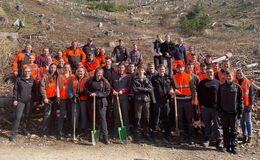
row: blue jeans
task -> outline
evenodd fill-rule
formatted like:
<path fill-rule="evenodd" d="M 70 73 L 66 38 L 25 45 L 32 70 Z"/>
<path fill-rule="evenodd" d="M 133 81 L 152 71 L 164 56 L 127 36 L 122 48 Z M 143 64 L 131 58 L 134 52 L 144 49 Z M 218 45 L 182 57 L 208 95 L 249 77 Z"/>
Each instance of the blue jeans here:
<path fill-rule="evenodd" d="M 172 58 L 168 58 L 162 57 L 162 64 L 165 65 L 165 66 L 168 70 L 168 74 L 171 78 L 171 76 L 173 72 L 173 59 Z"/>
<path fill-rule="evenodd" d="M 245 110 L 242 114 L 241 122 L 241 126 L 244 137 L 245 136 L 247 135 L 251 137 L 252 135 L 252 120 L 251 115 L 252 117 L 252 112 L 250 111 L 246 111 L 245 113 Z M 245 107 L 247 107 L 246 105 Z"/>

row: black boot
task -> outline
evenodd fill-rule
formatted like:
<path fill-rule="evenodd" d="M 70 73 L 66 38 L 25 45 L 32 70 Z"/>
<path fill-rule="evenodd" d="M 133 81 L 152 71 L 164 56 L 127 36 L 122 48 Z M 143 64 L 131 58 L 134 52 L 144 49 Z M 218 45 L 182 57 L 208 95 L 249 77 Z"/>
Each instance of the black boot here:
<path fill-rule="evenodd" d="M 16 134 L 12 134 L 10 138 L 9 137 L 9 141 L 14 142 L 16 141 Z"/>

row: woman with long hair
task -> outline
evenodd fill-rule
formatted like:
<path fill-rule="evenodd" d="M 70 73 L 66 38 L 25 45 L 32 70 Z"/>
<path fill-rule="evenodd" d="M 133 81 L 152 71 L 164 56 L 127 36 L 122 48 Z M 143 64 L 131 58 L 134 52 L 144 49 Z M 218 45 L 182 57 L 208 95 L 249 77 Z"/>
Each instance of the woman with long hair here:
<path fill-rule="evenodd" d="M 63 74 L 59 74 L 58 77 L 58 90 L 59 90 L 57 94 L 58 94 L 57 97 L 60 98 L 60 115 L 58 121 L 58 133 L 57 138 L 58 140 L 62 139 L 63 133 L 63 126 L 65 115 L 66 113 L 66 119 L 65 126 L 67 130 L 68 136 L 70 136 L 71 126 L 71 104 L 69 94 L 69 86 L 73 79 L 73 77 L 70 64 L 68 63 L 67 62 L 64 66 L 64 70 Z"/>
<path fill-rule="evenodd" d="M 56 122 L 56 116 L 57 104 L 59 103 L 59 99 L 57 99 L 57 79 L 58 75 L 57 72 L 57 68 L 56 64 L 52 63 L 49 68 L 49 70 L 40 81 L 40 94 L 42 95 L 44 104 L 44 116 L 42 124 L 42 132 L 43 130 L 42 136 L 45 137 L 49 134 L 48 133 L 49 129 L 54 129 L 54 123 L 51 124 L 51 126 L 49 126 L 50 124 L 50 122 Z"/>
<path fill-rule="evenodd" d="M 102 136 L 103 134 L 102 140 L 104 144 L 110 144 L 109 140 L 108 139 L 108 132 L 107 127 L 106 114 L 108 103 L 107 98 L 110 93 L 110 87 L 111 89 L 109 82 L 103 76 L 104 71 L 103 70 L 102 68 L 97 68 L 94 73 L 94 76 L 87 82 L 86 87 L 86 92 L 90 97 L 89 101 L 90 99 L 91 104 L 95 103 L 93 100 L 94 98 L 92 97 L 96 97 L 96 105 L 98 115 L 101 126 L 101 130 Z"/>
<path fill-rule="evenodd" d="M 85 90 L 85 85 L 89 77 L 87 72 L 85 68 L 84 67 L 80 67 L 78 68 L 77 68 L 75 76 L 71 82 L 69 88 L 69 95 L 72 101 L 72 121 L 74 117 L 75 116 L 77 117 L 76 118 L 76 124 L 75 128 L 79 128 L 82 130 L 77 132 L 79 132 L 79 133 L 86 129 L 87 125 L 87 96 Z M 78 120 L 80 116 L 80 127 L 78 127 Z M 74 114 L 74 110 L 76 106 L 76 115 Z M 73 125 L 75 124 L 73 123 L 72 123 Z M 73 127 L 74 129 L 74 126 Z"/>

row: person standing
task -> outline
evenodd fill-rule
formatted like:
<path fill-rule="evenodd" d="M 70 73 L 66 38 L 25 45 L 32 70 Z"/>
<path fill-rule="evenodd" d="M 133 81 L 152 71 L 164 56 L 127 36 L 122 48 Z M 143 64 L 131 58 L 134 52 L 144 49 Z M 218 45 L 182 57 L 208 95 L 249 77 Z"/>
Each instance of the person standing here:
<path fill-rule="evenodd" d="M 153 54 L 154 58 L 154 63 L 156 69 L 159 65 L 160 64 L 162 63 L 162 54 L 160 50 L 160 47 L 163 42 L 163 41 L 160 34 L 158 34 L 157 36 L 156 34 L 156 39 L 152 44 L 151 50 Z"/>
<path fill-rule="evenodd" d="M 73 128 L 78 128 L 78 130 L 76 134 L 80 134 L 83 132 L 88 132 L 86 131 L 87 125 L 87 107 L 90 105 L 87 105 L 87 97 L 85 89 L 86 84 L 89 77 L 84 67 L 79 67 L 76 71 L 75 75 L 70 83 L 69 88 L 69 94 L 70 98 L 72 101 L 72 115 L 71 113 L 72 124 Z M 75 115 L 76 117 L 76 122 L 75 127 L 73 120 Z M 80 118 L 80 128 L 78 124 L 79 120 L 79 116 Z M 74 110 L 74 109 L 76 109 L 76 116 Z"/>
<path fill-rule="evenodd" d="M 103 135 L 102 140 L 104 144 L 110 144 L 109 138 L 108 137 L 108 133 L 106 116 L 108 103 L 107 101 L 107 97 L 110 93 L 111 88 L 109 83 L 103 76 L 104 71 L 103 70 L 102 68 L 97 68 L 95 71 L 94 75 L 87 83 L 86 88 L 86 92 L 90 97 L 90 101 L 92 105 L 94 103 L 93 99 L 94 95 L 96 98 L 96 105 L 98 113 L 98 115 L 101 127 L 101 131 L 102 135 Z"/>
<path fill-rule="evenodd" d="M 54 125 L 57 120 L 56 113 L 59 103 L 59 99 L 57 97 L 57 76 L 58 78 L 57 68 L 56 64 L 52 63 L 50 66 L 49 70 L 42 78 L 40 82 L 40 93 L 43 98 L 44 106 L 44 114 L 42 124 L 42 135 L 43 137 L 47 137 L 49 134 L 49 132 L 50 130 L 55 128 L 56 129 L 55 125 Z"/>
<path fill-rule="evenodd" d="M 199 76 L 200 81 L 201 81 L 207 78 L 207 76 L 206 71 L 207 67 L 205 63 L 201 63 L 200 66 L 200 72 L 197 73 L 198 78 Z"/>
<path fill-rule="evenodd" d="M 117 63 L 126 62 L 128 58 L 129 54 L 127 50 L 123 45 L 124 44 L 123 40 L 119 39 L 118 42 L 118 46 L 115 47 L 112 53 L 112 56 L 113 62 Z"/>
<path fill-rule="evenodd" d="M 210 143 L 212 132 L 215 134 L 214 137 L 215 138 L 217 143 L 216 146 L 217 150 L 221 150 L 222 149 L 221 144 L 222 139 L 221 134 L 221 129 L 218 118 L 217 105 L 218 92 L 220 84 L 219 80 L 214 79 L 214 72 L 212 68 L 207 68 L 206 72 L 207 76 L 207 78 L 199 83 L 197 90 L 198 94 L 198 100 L 202 110 L 202 120 L 205 125 L 204 136 L 204 141 L 203 143 L 204 147 L 208 147 Z"/>
<path fill-rule="evenodd" d="M 28 44 L 24 50 L 16 55 L 13 62 L 13 72 L 15 76 L 22 76 L 22 66 L 28 63 L 29 62 L 29 58 L 31 54 L 32 55 L 36 58 L 34 59 L 37 60 L 37 56 L 32 50 L 32 45 L 30 44 Z"/>
<path fill-rule="evenodd" d="M 138 143 L 141 131 L 141 117 L 143 121 L 143 135 L 147 138 L 149 139 L 150 138 L 149 133 L 149 127 L 150 107 L 150 100 L 151 102 L 150 94 L 152 91 L 152 84 L 149 79 L 145 77 L 145 70 L 144 66 L 138 66 L 137 68 L 138 76 L 137 76 L 133 78 L 132 87 L 133 92 L 134 96 L 134 102 L 135 110 L 134 108 L 135 122 L 135 138 Z"/>
<path fill-rule="evenodd" d="M 24 133 L 27 137 L 30 133 L 29 134 L 30 115 L 31 107 L 33 100 L 33 96 L 35 83 L 33 78 L 31 76 L 31 69 L 30 67 L 26 67 L 23 72 L 23 73 L 22 77 L 18 77 L 15 82 L 13 90 L 13 104 L 16 108 L 15 115 L 15 119 L 13 123 L 12 131 L 11 136 L 9 139 L 11 141 L 15 141 L 18 133 L 18 131 L 22 117 L 23 117 L 23 121 L 22 125 L 23 127 Z"/>
<path fill-rule="evenodd" d="M 119 101 L 122 113 L 123 123 L 124 121 L 124 126 L 126 126 L 127 130 L 128 133 L 129 131 L 129 109 L 130 107 L 128 97 L 129 92 L 130 94 L 131 88 L 131 77 L 127 74 L 125 72 L 125 65 L 122 63 L 121 62 L 118 66 L 118 73 L 116 73 L 113 75 L 112 76 L 112 93 L 114 96 L 114 100 L 113 98 L 114 104 L 114 134 L 116 138 L 117 136 L 117 129 L 120 125 L 119 113 L 117 100 L 116 98 L 117 94 L 119 97 Z"/>
<path fill-rule="evenodd" d="M 96 59 L 99 63 L 100 66 L 103 67 L 106 65 L 106 56 L 107 58 L 106 52 L 104 48 L 100 48 L 102 49 L 99 49 L 98 54 L 96 57 Z"/>
<path fill-rule="evenodd" d="M 91 53 L 95 55 L 96 57 L 98 55 L 98 51 L 97 47 L 93 44 L 93 39 L 92 38 L 88 38 L 87 41 L 86 45 L 83 46 L 82 49 L 85 54 Z"/>
<path fill-rule="evenodd" d="M 162 65 L 163 63 L 166 67 L 167 66 L 169 76 L 173 75 L 172 74 L 173 67 L 172 66 L 173 64 L 172 63 L 174 55 L 176 50 L 176 46 L 175 43 L 172 42 L 171 39 L 170 35 L 166 35 L 165 38 L 165 42 L 162 43 L 160 49 L 161 54 L 162 52 Z"/>
<path fill-rule="evenodd" d="M 58 121 L 58 133 L 57 138 L 58 140 L 62 139 L 63 134 L 63 130 L 64 120 L 66 116 L 65 126 L 66 130 L 67 128 L 68 136 L 70 136 L 71 130 L 71 110 L 72 112 L 71 105 L 71 101 L 69 95 L 69 89 L 68 91 L 69 86 L 73 79 L 73 77 L 71 69 L 70 64 L 66 63 L 64 66 L 64 70 L 63 74 L 58 75 L 58 87 L 57 87 L 59 91 L 58 90 L 57 96 L 60 100 L 60 115 Z"/>
<path fill-rule="evenodd" d="M 184 45 L 184 40 L 183 38 L 179 38 L 178 43 L 177 45 L 176 43 L 176 50 L 173 57 L 174 57 L 174 68 L 172 69 L 176 70 L 177 64 L 187 64 L 186 51 L 186 49 Z"/>
<path fill-rule="evenodd" d="M 181 139 L 182 141 L 185 137 L 187 141 L 187 142 L 191 144 L 193 143 L 191 139 L 192 133 L 192 127 L 193 107 L 191 106 L 195 105 L 195 99 L 196 95 L 195 86 L 194 80 L 193 80 L 191 75 L 187 73 L 184 72 L 185 66 L 184 68 L 184 64 L 178 64 L 177 67 L 177 72 L 173 77 L 173 84 L 174 94 L 176 94 L 177 103 L 177 107 L 178 119 L 180 129 L 185 131 L 181 134 Z M 187 125 L 186 131 L 185 129 L 184 125 Z M 184 118 L 185 120 L 186 123 L 184 123 Z"/>
<path fill-rule="evenodd" d="M 242 91 L 241 87 L 233 82 L 233 76 L 231 72 L 227 71 L 225 75 L 226 80 L 225 83 L 221 84 L 219 88 L 218 101 L 218 109 L 221 115 L 221 120 L 223 131 L 224 149 L 223 147 L 224 152 L 225 150 L 234 154 L 238 154 L 237 145 L 237 134 L 238 134 L 237 130 L 236 121 L 240 119 L 242 114 L 243 108 L 243 100 Z"/>
<path fill-rule="evenodd" d="M 99 61 L 95 59 L 95 57 L 93 53 L 88 53 L 87 55 L 87 59 L 85 63 L 82 64 L 86 67 L 86 68 L 89 75 L 91 77 L 93 76 L 96 68 L 100 67 L 100 65 Z"/>
<path fill-rule="evenodd" d="M 79 48 L 78 47 L 78 42 L 74 41 L 72 41 L 70 47 L 64 51 L 63 55 L 63 59 L 70 64 L 71 68 L 74 74 L 75 70 L 76 72 L 77 66 L 80 62 L 83 63 L 85 62 L 86 58 L 86 54 Z"/>
<path fill-rule="evenodd" d="M 252 135 L 252 112 L 254 105 L 254 87 L 251 82 L 251 81 L 246 78 L 242 70 L 240 69 L 239 68 L 236 72 L 236 78 L 234 82 L 237 84 L 239 84 L 242 89 L 243 94 L 244 108 L 242 113 L 241 124 L 243 136 L 243 143 L 251 143 Z"/>
<path fill-rule="evenodd" d="M 51 55 L 49 53 L 49 49 L 48 48 L 44 48 L 43 51 L 43 53 L 39 56 L 37 57 L 36 64 L 40 67 L 44 67 L 48 65 L 48 63 L 47 56 Z"/>
<path fill-rule="evenodd" d="M 134 42 L 133 47 L 134 49 L 131 51 L 130 51 L 128 59 L 129 64 L 130 63 L 132 63 L 136 66 L 138 66 L 144 63 L 143 60 L 143 55 L 142 57 L 143 52 L 139 50 L 138 51 L 138 47 Z"/>
<path fill-rule="evenodd" d="M 158 67 L 158 74 L 153 77 L 151 81 L 154 88 L 154 93 L 156 102 L 153 109 L 151 113 L 152 118 L 153 116 L 152 123 L 152 139 L 153 139 L 155 143 L 157 143 L 157 139 L 159 128 L 159 122 L 162 118 L 163 128 L 165 131 L 164 138 L 168 140 L 172 139 L 171 138 L 170 132 L 171 132 L 170 115 L 170 98 L 171 80 L 167 74 L 165 73 L 166 71 L 165 66 L 161 63 Z"/>

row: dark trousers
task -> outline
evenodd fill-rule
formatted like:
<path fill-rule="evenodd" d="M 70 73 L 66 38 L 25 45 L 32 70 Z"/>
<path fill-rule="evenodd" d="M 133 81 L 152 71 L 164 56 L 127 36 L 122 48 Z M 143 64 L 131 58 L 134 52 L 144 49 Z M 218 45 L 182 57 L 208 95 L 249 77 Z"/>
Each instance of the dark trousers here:
<path fill-rule="evenodd" d="M 72 103 L 72 112 L 71 117 L 72 123 L 71 121 L 73 128 L 74 126 L 74 115 L 76 116 L 75 119 L 76 120 L 75 125 L 76 125 L 75 128 L 77 128 L 86 129 L 87 125 L 87 107 L 86 102 L 85 100 L 81 100 L 79 103 Z M 79 120 L 80 118 L 80 128 L 78 124 Z M 76 112 L 76 114 L 73 113 Z"/>
<path fill-rule="evenodd" d="M 58 135 L 62 135 L 64 123 L 65 116 L 66 117 L 65 126 L 65 128 L 68 133 L 71 132 L 71 110 L 72 110 L 70 99 L 62 99 L 60 102 L 60 116 L 58 120 Z"/>
<path fill-rule="evenodd" d="M 177 104 L 178 120 L 179 128 L 184 131 L 184 135 L 188 136 L 189 138 L 192 134 L 192 125 L 193 111 L 191 99 L 189 100 L 187 100 L 177 99 Z M 185 121 L 186 123 L 186 124 L 184 123 Z"/>
<path fill-rule="evenodd" d="M 121 110 L 123 122 L 124 126 L 126 126 L 128 130 L 129 124 L 129 106 L 128 95 L 122 94 L 124 95 L 119 95 L 119 99 Z M 118 127 L 121 126 L 120 121 L 119 115 L 118 104 L 116 96 L 114 96 L 114 121 L 115 119 L 114 125 L 114 129 L 115 133 L 113 134 L 115 134 Z"/>
<path fill-rule="evenodd" d="M 170 120 L 170 110 L 169 101 L 165 102 L 159 102 L 159 103 L 157 102 L 154 106 L 153 113 L 150 114 L 152 114 L 154 119 L 153 118 L 153 123 L 151 124 L 153 124 L 152 128 L 154 132 L 158 131 L 159 127 L 160 116 L 161 114 L 162 124 L 163 122 L 163 127 L 165 131 L 166 134 L 170 134 L 172 126 L 171 127 Z"/>
<path fill-rule="evenodd" d="M 107 98 L 108 103 L 107 112 L 106 117 L 107 115 L 107 121 L 108 129 L 111 130 L 113 129 L 114 121 L 113 106 L 113 99 L 112 95 L 109 95 Z"/>
<path fill-rule="evenodd" d="M 208 108 L 206 107 L 202 109 L 202 120 L 205 125 L 204 135 L 206 140 L 210 140 L 212 133 L 214 134 L 214 138 L 216 138 L 216 140 L 221 140 L 221 127 L 218 118 L 218 113 L 216 108 Z M 213 126 L 212 124 L 213 121 Z"/>
<path fill-rule="evenodd" d="M 226 113 L 227 112 L 222 112 L 221 115 L 221 120 L 223 131 L 223 135 L 224 147 L 228 148 L 231 147 L 233 149 L 235 149 L 237 145 L 237 128 L 236 124 L 237 116 L 236 114 Z"/>
<path fill-rule="evenodd" d="M 134 103 L 135 105 L 134 96 L 133 95 L 129 95 L 128 97 L 129 101 L 129 116 L 128 114 L 129 118 L 129 125 L 134 126 L 135 124 L 135 107 Z"/>
<path fill-rule="evenodd" d="M 159 65 L 160 64 L 162 64 L 162 56 L 154 56 L 154 62 L 155 68 L 156 70 Z"/>
<path fill-rule="evenodd" d="M 13 123 L 12 134 L 13 135 L 17 135 L 18 133 L 18 131 L 22 117 L 23 117 L 22 126 L 23 130 L 26 132 L 28 131 L 30 123 L 30 118 L 31 106 L 31 102 L 21 103 L 23 102 L 18 102 L 18 105 L 16 106 L 15 119 Z"/>
<path fill-rule="evenodd" d="M 55 121 L 56 123 L 57 118 L 56 114 L 57 106 L 55 103 L 55 99 L 56 99 L 54 96 L 53 98 L 49 98 L 49 103 L 44 105 L 44 115 L 42 125 L 43 134 L 48 134 L 48 130 L 50 130 L 56 128 L 55 125 Z"/>
<path fill-rule="evenodd" d="M 138 132 L 140 131 L 141 127 L 141 118 L 144 121 L 143 126 L 144 131 L 147 133 L 148 133 L 149 129 L 149 119 L 150 113 L 149 102 L 137 102 L 136 100 L 135 105 L 135 131 Z"/>
<path fill-rule="evenodd" d="M 101 130 L 101 134 L 102 134 L 104 139 L 108 139 L 108 133 L 107 124 L 106 115 L 107 111 L 107 107 L 103 106 L 101 105 L 103 104 L 97 106 L 98 112 L 98 116 Z"/>

